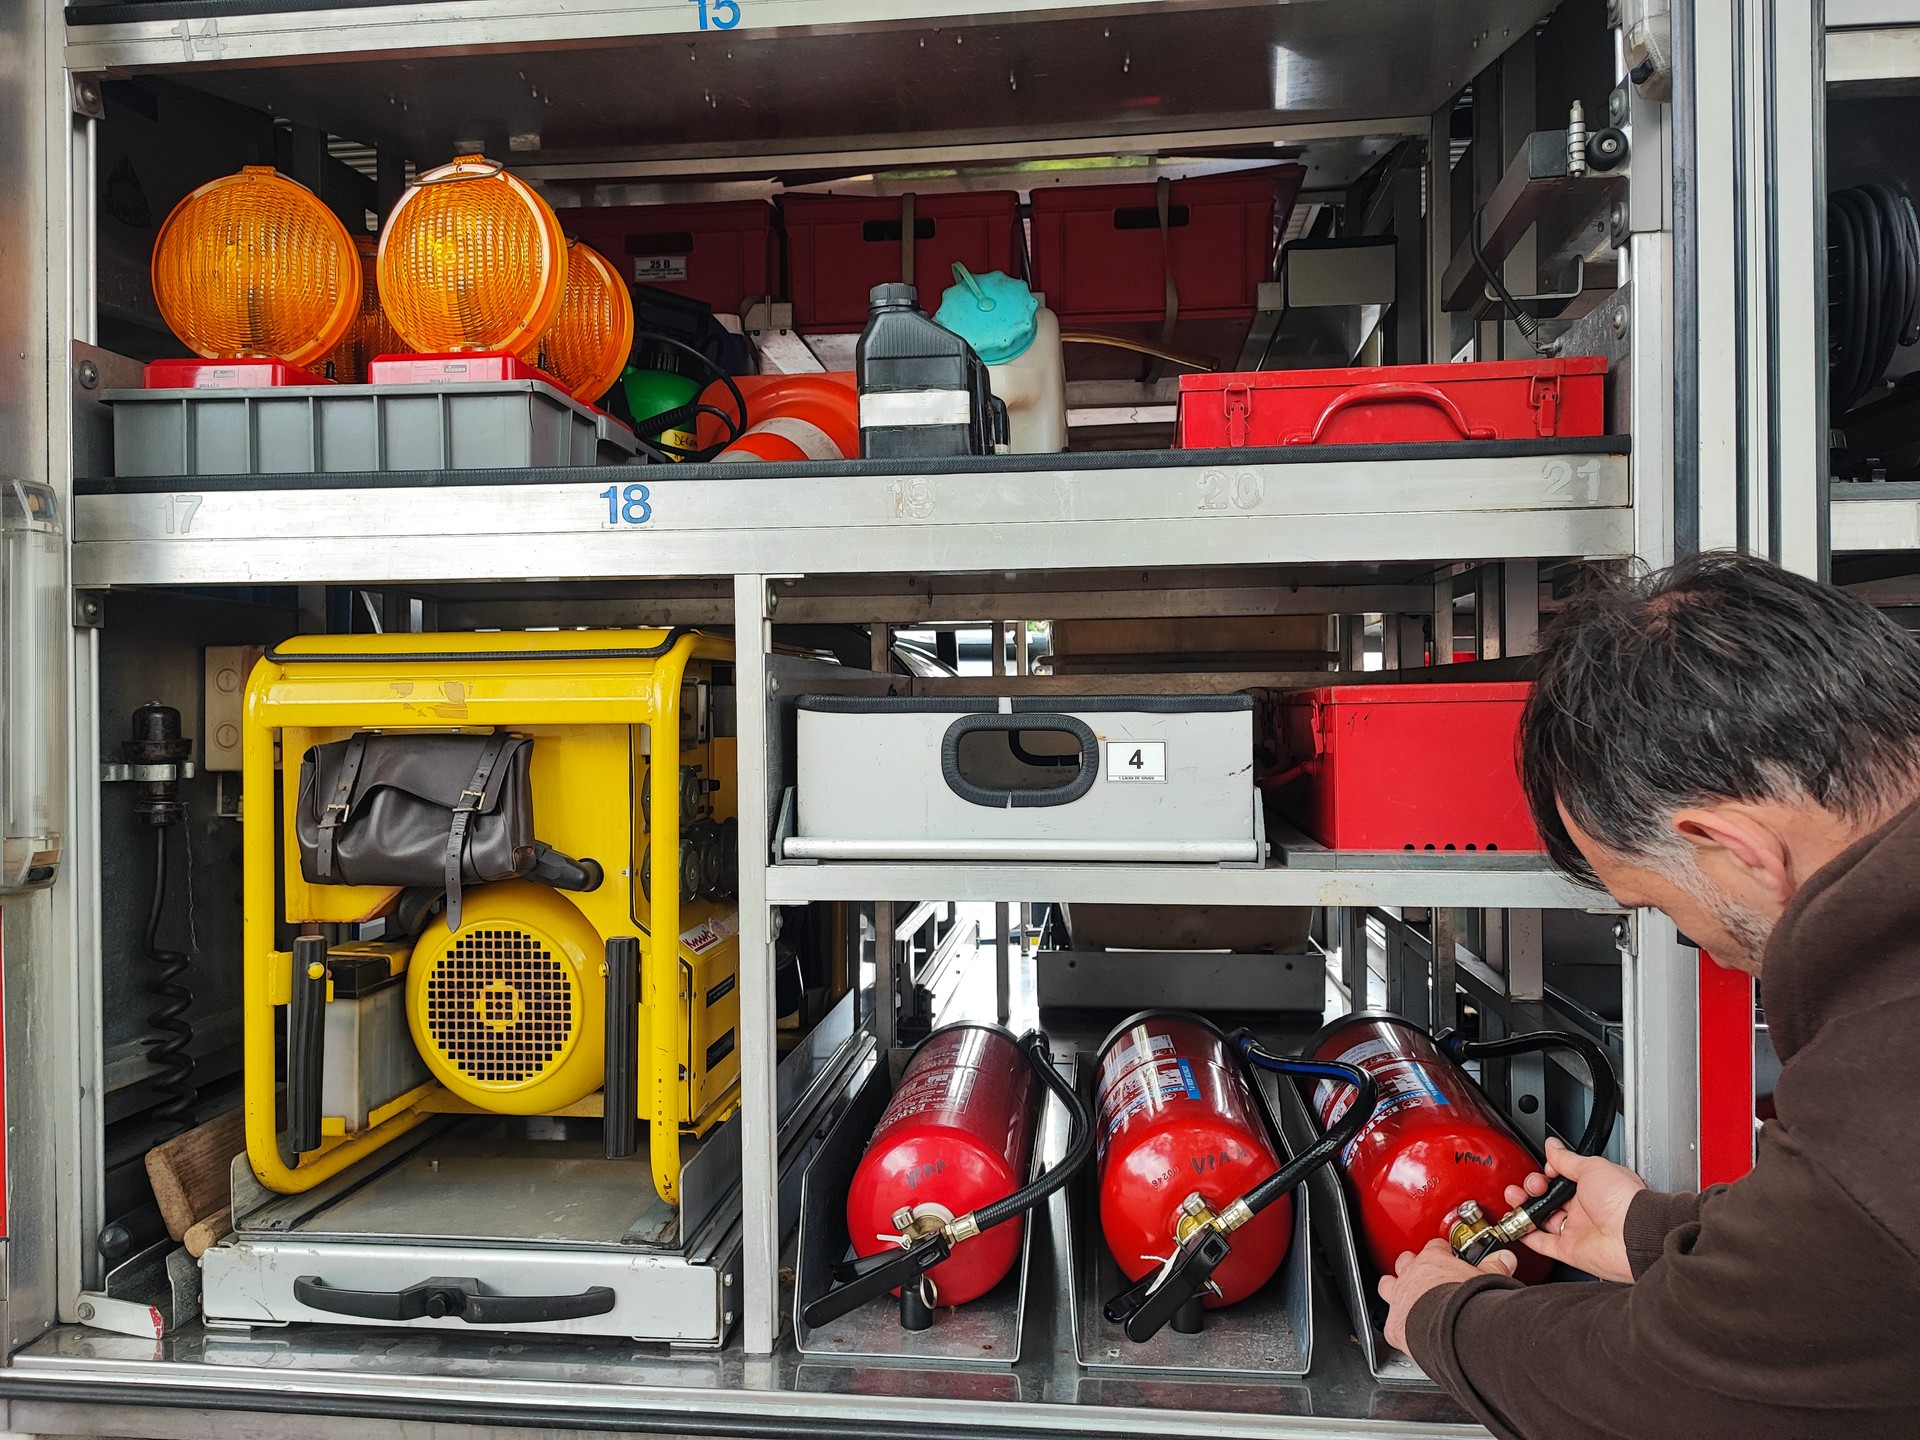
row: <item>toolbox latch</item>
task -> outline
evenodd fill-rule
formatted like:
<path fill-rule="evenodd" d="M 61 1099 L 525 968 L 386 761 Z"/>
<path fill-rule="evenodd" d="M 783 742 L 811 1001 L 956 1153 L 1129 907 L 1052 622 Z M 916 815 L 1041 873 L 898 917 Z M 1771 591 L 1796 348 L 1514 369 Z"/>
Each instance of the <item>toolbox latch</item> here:
<path fill-rule="evenodd" d="M 1559 406 L 1561 385 L 1560 376 L 1533 376 L 1529 391 L 1529 402 L 1536 414 L 1536 433 L 1541 437 L 1557 435 L 1557 415 Z"/>
<path fill-rule="evenodd" d="M 1249 436 L 1252 405 L 1250 387 L 1242 382 L 1228 384 L 1224 393 L 1228 446 L 1234 448 L 1245 447 L 1249 442 Z"/>

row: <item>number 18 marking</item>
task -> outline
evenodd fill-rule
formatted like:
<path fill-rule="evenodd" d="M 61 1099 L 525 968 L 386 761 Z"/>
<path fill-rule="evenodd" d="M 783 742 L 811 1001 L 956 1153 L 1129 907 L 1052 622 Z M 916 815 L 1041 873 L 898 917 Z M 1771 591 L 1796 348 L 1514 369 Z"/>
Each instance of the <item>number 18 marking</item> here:
<path fill-rule="evenodd" d="M 597 496 L 607 502 L 607 524 L 611 526 L 647 524 L 651 518 L 650 491 L 646 484 L 635 483 L 624 486 L 611 485 Z"/>
<path fill-rule="evenodd" d="M 709 29 L 730 30 L 739 26 L 742 17 L 738 0 L 689 0 L 698 6 L 699 27 L 703 32 Z"/>

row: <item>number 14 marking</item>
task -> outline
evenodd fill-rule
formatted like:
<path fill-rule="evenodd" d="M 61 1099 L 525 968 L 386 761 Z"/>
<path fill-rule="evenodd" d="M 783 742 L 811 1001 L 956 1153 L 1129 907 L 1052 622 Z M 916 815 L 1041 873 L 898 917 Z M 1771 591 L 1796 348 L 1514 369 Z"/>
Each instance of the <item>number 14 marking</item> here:
<path fill-rule="evenodd" d="M 738 0 L 689 0 L 698 6 L 699 27 L 703 32 L 709 29 L 730 30 L 737 27 L 741 20 L 741 9 Z"/>

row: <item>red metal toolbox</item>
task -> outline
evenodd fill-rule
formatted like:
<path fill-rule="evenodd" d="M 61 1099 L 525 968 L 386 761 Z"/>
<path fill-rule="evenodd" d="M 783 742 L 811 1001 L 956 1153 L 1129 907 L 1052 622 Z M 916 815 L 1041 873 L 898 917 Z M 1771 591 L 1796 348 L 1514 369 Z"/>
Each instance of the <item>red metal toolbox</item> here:
<path fill-rule="evenodd" d="M 1597 356 L 1519 361 L 1222 374 L 1181 375 L 1178 446 L 1185 449 L 1291 445 L 1407 443 L 1603 435 L 1606 360 Z"/>
<path fill-rule="evenodd" d="M 788 290 L 798 329 L 816 333 L 858 332 L 867 324 L 870 291 L 875 285 L 903 279 L 904 197 L 879 198 L 790 193 L 780 199 L 787 240 Z M 1016 192 L 995 191 L 913 196 L 914 276 L 924 311 L 937 310 L 942 292 L 954 282 L 952 266 L 957 261 L 975 273 L 1021 274 Z"/>
<path fill-rule="evenodd" d="M 1340 685 L 1289 694 L 1276 709 L 1281 771 L 1265 783 L 1277 790 L 1280 812 L 1312 838 L 1333 849 L 1353 851 L 1542 851 L 1523 792 L 1516 764 L 1518 726 L 1529 689 L 1527 682 Z"/>
<path fill-rule="evenodd" d="M 1251 317 L 1260 283 L 1273 279 L 1279 240 L 1306 172 L 1297 164 L 1171 181 L 1164 228 L 1156 184 L 1036 188 L 1031 195 L 1033 288 L 1043 293 L 1065 327 L 1161 322 L 1166 314 L 1168 274 L 1177 286 L 1177 316 L 1191 319 Z"/>
<path fill-rule="evenodd" d="M 774 232 L 775 212 L 767 200 L 748 200 L 672 205 L 570 208 L 559 212 L 563 229 L 603 254 L 625 278 L 703 301 L 717 313 L 739 314 L 747 297 L 773 295 L 778 289 Z"/>

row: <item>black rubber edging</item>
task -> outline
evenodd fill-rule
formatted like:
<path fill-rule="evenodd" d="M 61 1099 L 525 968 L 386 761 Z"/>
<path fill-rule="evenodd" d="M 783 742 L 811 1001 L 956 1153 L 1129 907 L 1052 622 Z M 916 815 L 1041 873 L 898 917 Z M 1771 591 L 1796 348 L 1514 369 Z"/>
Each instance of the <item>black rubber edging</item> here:
<path fill-rule="evenodd" d="M 905 1416 L 879 1420 L 736 1416 L 725 1412 L 728 1391 L 711 1392 L 711 1409 L 643 1414 L 620 1408 L 599 1409 L 447 1400 L 387 1400 L 371 1396 L 320 1396 L 238 1390 L 215 1386 L 178 1387 L 145 1383 L 122 1386 L 79 1380 L 28 1380 L 0 1376 L 0 1399 L 134 1408 L 211 1409 L 230 1412 L 434 1422 L 485 1427 L 518 1426 L 634 1434 L 702 1436 L 722 1440 L 791 1440 L 797 1435 L 813 1440 L 898 1440 L 908 1422 Z M 1020 1428 L 958 1422 L 943 1424 L 942 1434 L 977 1440 L 1032 1440 L 1049 1432 L 1045 1424 Z M 1201 1428 L 1166 1435 L 1166 1440 L 1218 1440 L 1215 1432 Z M 787 1392 L 796 1403 L 819 1398 L 797 1391 Z"/>
<path fill-rule="evenodd" d="M 681 466 L 628 465 L 540 468 L 363 472 L 305 472 L 281 474 L 209 476 L 85 477 L 74 481 L 76 495 L 290 491 L 598 483 L 668 483 L 684 479 L 799 479 L 870 476 L 885 477 L 998 475 L 1062 471 L 1095 472 L 1114 470 L 1222 468 L 1269 465 L 1495 459 L 1630 454 L 1627 436 L 1568 437 L 1564 439 L 1327 446 L 1300 446 L 1213 450 L 1125 451 L 930 459 L 700 464 L 689 473 Z"/>

